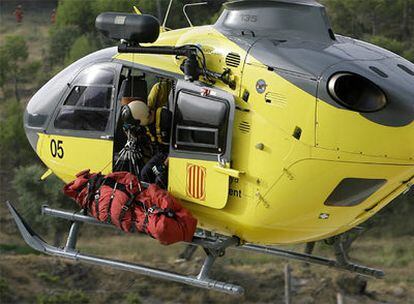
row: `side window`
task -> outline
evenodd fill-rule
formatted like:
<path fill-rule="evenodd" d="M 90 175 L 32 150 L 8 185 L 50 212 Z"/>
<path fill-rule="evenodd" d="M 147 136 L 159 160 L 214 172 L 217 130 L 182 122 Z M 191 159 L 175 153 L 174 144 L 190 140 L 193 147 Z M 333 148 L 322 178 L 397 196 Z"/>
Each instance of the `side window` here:
<path fill-rule="evenodd" d="M 227 135 L 227 129 L 230 106 L 226 100 L 205 97 L 181 91 L 178 96 L 175 108 L 174 119 L 174 129 L 172 141 L 173 148 L 179 150 L 199 152 L 215 154 L 222 154 L 226 151 Z"/>
<path fill-rule="evenodd" d="M 108 129 L 109 120 L 112 109 L 112 101 L 114 98 L 114 86 L 115 72 L 111 67 L 106 64 L 99 64 L 86 69 L 75 79 L 73 87 L 58 113 L 54 122 L 54 127 L 58 129 L 80 130 L 89 131 L 96 131 L 103 132 Z"/>

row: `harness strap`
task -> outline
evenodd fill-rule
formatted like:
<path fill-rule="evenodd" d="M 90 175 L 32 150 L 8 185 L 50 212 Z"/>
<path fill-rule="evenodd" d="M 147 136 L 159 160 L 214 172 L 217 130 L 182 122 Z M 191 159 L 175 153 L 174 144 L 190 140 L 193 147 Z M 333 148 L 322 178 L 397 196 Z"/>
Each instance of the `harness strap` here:
<path fill-rule="evenodd" d="M 137 224 L 136 219 L 137 221 L 136 217 L 135 212 L 131 212 L 131 225 L 129 231 L 131 233 L 135 233 L 137 231 L 136 224 Z"/>
<path fill-rule="evenodd" d="M 157 141 L 160 143 L 165 143 L 162 141 L 161 124 L 161 116 L 162 108 L 160 107 L 161 108 L 157 108 L 156 113 L 155 125 L 156 127 L 156 133 Z"/>
<path fill-rule="evenodd" d="M 155 143 L 156 141 L 156 139 L 151 132 L 149 127 L 147 126 L 144 128 L 146 129 L 146 133 L 150 139 L 152 143 Z"/>
<path fill-rule="evenodd" d="M 122 222 L 126 214 L 132 205 L 134 204 L 135 200 L 136 197 L 138 193 L 137 193 L 133 195 L 132 196 L 131 194 L 129 199 L 122 208 L 119 216 L 118 220 L 122 228 Z M 133 212 L 132 213 L 133 215 Z"/>
<path fill-rule="evenodd" d="M 99 188 L 96 192 L 94 199 L 95 204 L 94 205 L 95 207 L 95 211 L 97 219 L 99 220 L 100 215 L 99 214 L 99 200 L 100 196 L 100 192 Z"/>
<path fill-rule="evenodd" d="M 145 233 L 150 234 L 146 231 L 147 229 L 147 228 L 149 221 L 149 214 L 148 210 L 143 202 L 139 201 L 138 202 L 138 203 L 143 210 L 145 214 L 145 218 L 142 226 L 142 231 Z"/>
<path fill-rule="evenodd" d="M 117 190 L 119 190 L 125 193 L 128 197 L 130 196 L 130 192 L 128 192 L 127 187 L 123 184 L 118 183 L 115 179 L 109 177 L 107 178 L 106 178 L 102 184 L 102 186 L 106 185 L 112 188 L 117 187 Z"/>
<path fill-rule="evenodd" d="M 111 209 L 112 203 L 115 196 L 115 193 L 118 183 L 115 183 L 115 186 L 113 188 L 109 202 L 107 212 L 108 216 L 107 221 L 108 224 L 111 224 L 112 222 L 111 215 L 111 211 L 110 213 Z"/>
<path fill-rule="evenodd" d="M 85 198 L 84 205 L 88 207 L 90 210 L 90 205 L 94 194 L 96 189 L 100 187 L 100 183 L 102 182 L 102 175 L 100 174 L 96 174 L 96 175 L 88 180 L 87 187 L 87 194 Z"/>

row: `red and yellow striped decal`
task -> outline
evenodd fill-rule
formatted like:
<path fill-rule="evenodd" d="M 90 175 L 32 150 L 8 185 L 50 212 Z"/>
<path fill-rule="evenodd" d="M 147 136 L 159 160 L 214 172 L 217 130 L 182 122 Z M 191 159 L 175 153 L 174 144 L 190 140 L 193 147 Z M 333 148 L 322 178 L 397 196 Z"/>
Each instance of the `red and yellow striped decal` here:
<path fill-rule="evenodd" d="M 206 194 L 205 188 L 206 172 L 206 168 L 197 165 L 191 164 L 187 164 L 187 174 L 186 181 L 187 185 L 186 189 L 187 195 L 195 199 L 204 201 Z"/>

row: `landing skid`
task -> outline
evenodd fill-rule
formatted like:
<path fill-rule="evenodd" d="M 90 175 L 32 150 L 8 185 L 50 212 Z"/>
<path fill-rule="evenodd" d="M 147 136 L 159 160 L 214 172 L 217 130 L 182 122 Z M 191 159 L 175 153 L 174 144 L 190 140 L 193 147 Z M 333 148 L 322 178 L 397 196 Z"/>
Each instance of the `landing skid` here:
<path fill-rule="evenodd" d="M 114 260 L 80 253 L 76 248 L 77 238 L 80 224 L 84 223 L 102 226 L 114 226 L 103 223 L 91 217 L 84 215 L 80 212 L 73 212 L 49 208 L 48 206 L 42 206 L 42 214 L 73 221 L 69 233 L 65 247 L 60 248 L 49 245 L 35 233 L 19 214 L 11 203 L 6 203 L 19 230 L 23 238 L 29 246 L 38 251 L 51 255 L 92 264 L 106 266 L 145 275 L 152 277 L 181 283 L 207 289 L 236 295 L 240 295 L 244 293 L 244 288 L 240 286 L 229 283 L 219 281 L 209 278 L 209 273 L 216 259 L 223 256 L 227 248 L 268 254 L 281 257 L 353 272 L 366 276 L 380 278 L 384 276 L 383 271 L 351 263 L 346 258 L 340 246 L 336 246 L 335 251 L 337 259 L 333 260 L 309 254 L 296 252 L 273 247 L 254 245 L 256 244 L 243 243 L 236 237 L 213 236 L 206 232 L 196 233 L 191 244 L 202 247 L 206 253 L 206 257 L 200 271 L 197 276 L 190 276 L 137 264 Z"/>

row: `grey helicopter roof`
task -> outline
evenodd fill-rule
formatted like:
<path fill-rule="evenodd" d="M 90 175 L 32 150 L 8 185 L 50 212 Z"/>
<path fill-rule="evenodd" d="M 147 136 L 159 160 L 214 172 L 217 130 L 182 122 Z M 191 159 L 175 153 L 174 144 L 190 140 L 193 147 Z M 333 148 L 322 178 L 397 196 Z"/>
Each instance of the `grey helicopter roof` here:
<path fill-rule="evenodd" d="M 303 5 L 317 7 L 324 7 L 323 5 L 319 3 L 315 0 L 236 0 L 238 1 L 233 1 L 225 3 L 224 7 L 228 9 L 236 9 L 246 7 L 259 7 L 272 5 L 276 5 L 281 3 L 286 4 Z"/>

